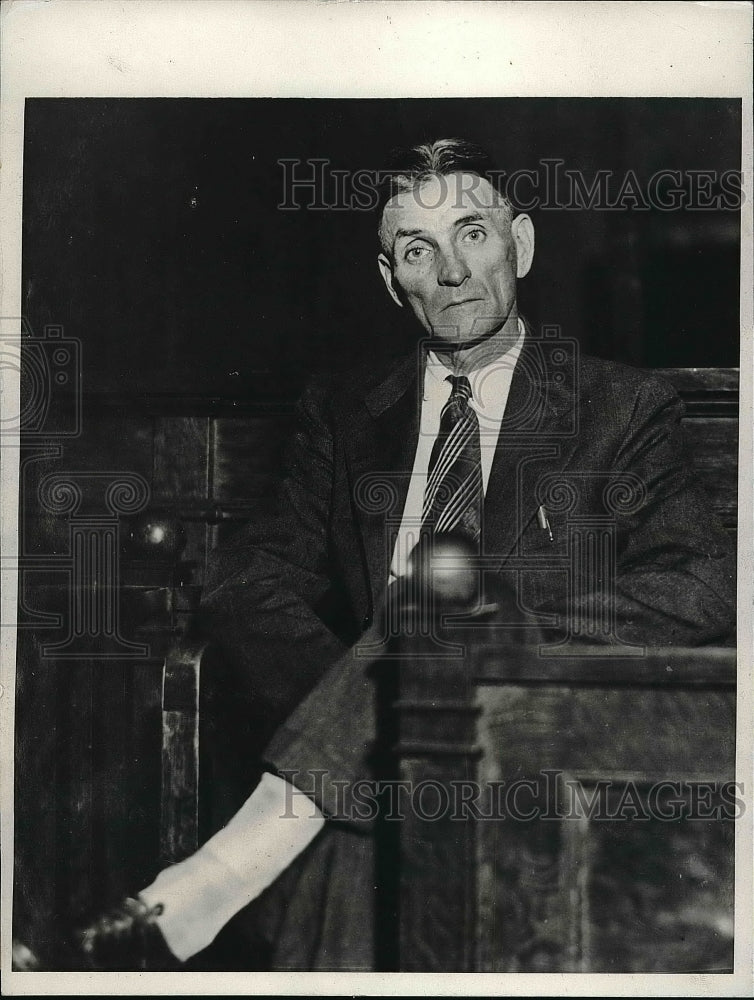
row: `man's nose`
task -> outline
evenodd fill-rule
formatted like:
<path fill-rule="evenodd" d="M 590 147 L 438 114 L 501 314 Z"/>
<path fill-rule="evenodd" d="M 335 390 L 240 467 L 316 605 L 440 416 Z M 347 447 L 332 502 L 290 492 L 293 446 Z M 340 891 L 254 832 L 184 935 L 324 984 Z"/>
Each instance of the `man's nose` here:
<path fill-rule="evenodd" d="M 437 274 L 438 284 L 445 286 L 460 286 L 470 275 L 470 271 L 463 257 L 454 250 L 448 250 L 440 252 L 438 263 Z"/>

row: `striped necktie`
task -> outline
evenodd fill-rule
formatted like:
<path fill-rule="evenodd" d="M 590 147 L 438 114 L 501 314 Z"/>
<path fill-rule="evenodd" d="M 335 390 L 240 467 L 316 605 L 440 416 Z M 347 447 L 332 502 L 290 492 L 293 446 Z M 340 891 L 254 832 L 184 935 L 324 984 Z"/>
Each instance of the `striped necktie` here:
<path fill-rule="evenodd" d="M 467 376 L 447 376 L 452 387 L 451 394 L 442 411 L 438 436 L 431 454 L 421 522 L 432 533 L 461 531 L 477 543 L 481 534 L 483 494 L 479 425 L 476 413 L 470 406 L 471 388 Z"/>

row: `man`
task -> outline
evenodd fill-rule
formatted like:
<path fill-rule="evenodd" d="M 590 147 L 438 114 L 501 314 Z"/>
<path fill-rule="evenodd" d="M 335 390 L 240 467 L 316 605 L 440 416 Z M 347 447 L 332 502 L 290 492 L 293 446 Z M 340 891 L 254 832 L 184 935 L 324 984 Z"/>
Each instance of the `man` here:
<path fill-rule="evenodd" d="M 367 773 L 367 758 L 375 736 L 373 684 L 362 651 L 380 638 L 386 601 L 406 579 L 413 542 L 448 531 L 462 533 L 492 575 L 515 592 L 520 612 L 532 623 L 608 643 L 690 645 L 726 640 L 736 620 L 732 548 L 696 486 L 684 453 L 680 427 L 682 404 L 663 381 L 612 363 L 573 357 L 534 336 L 518 315 L 516 287 L 532 266 L 535 232 L 529 215 L 517 214 L 496 187 L 488 157 L 475 146 L 458 140 L 441 140 L 406 151 L 393 164 L 380 222 L 379 270 L 394 303 L 413 312 L 426 336 L 403 358 L 316 380 L 303 396 L 275 520 L 249 526 L 213 563 L 203 598 L 208 623 L 232 670 L 231 689 L 265 746 L 265 776 L 236 816 L 192 858 L 166 871 L 117 917 L 89 928 L 84 947 L 96 964 L 121 942 L 149 932 L 183 961 L 207 946 L 223 924 L 244 907 L 270 941 L 274 968 L 369 969 L 375 967 L 371 830 L 343 808 L 343 789 Z M 567 518 L 609 520 L 613 532 L 615 566 L 605 579 L 563 562 L 568 553 Z M 294 796 L 287 778 L 306 794 Z"/>

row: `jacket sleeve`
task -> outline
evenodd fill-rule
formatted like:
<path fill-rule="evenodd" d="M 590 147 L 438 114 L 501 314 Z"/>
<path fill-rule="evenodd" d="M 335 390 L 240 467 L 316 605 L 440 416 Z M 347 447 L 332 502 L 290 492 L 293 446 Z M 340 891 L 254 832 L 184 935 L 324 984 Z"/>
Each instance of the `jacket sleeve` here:
<path fill-rule="evenodd" d="M 269 730 L 287 716 L 313 686 L 329 664 L 343 654 L 347 646 L 326 623 L 326 609 L 332 602 L 333 583 L 328 558 L 328 530 L 333 478 L 333 439 L 327 416 L 327 385 L 314 382 L 304 394 L 297 409 L 295 430 L 285 459 L 282 479 L 274 515 L 246 525 L 230 542 L 211 555 L 201 608 L 204 629 L 220 650 L 230 676 L 226 683 L 248 711 Z"/>
<path fill-rule="evenodd" d="M 733 544 L 698 484 L 681 423 L 685 407 L 670 386 L 655 377 L 642 384 L 611 471 L 628 473 L 638 487 L 638 501 L 624 504 L 616 494 L 611 512 L 615 518 L 617 547 L 615 581 L 598 581 L 594 588 L 570 597 L 567 605 L 542 610 L 558 610 L 572 626 L 577 619 L 586 620 L 608 601 L 613 605 L 618 637 L 627 642 L 651 645 L 695 645 L 726 641 L 734 631 L 736 618 L 735 555 Z"/>

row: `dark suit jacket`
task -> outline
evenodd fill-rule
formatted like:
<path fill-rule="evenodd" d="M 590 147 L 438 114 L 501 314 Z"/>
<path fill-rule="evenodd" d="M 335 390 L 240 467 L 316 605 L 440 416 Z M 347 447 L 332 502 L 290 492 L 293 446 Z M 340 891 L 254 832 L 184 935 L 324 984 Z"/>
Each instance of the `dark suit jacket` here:
<path fill-rule="evenodd" d="M 729 638 L 736 622 L 733 548 L 695 483 L 680 425 L 683 406 L 671 386 L 659 378 L 613 363 L 582 357 L 569 345 L 527 337 L 513 379 L 485 498 L 484 547 L 527 611 L 555 614 L 561 626 L 611 601 L 623 641 L 659 645 L 695 645 Z M 270 757 L 276 765 L 316 766 L 316 742 L 341 739 L 316 692 L 331 667 L 322 695 L 343 709 L 364 690 L 364 679 L 347 681 L 348 651 L 378 615 L 388 578 L 394 535 L 400 521 L 418 437 L 424 356 L 420 350 L 407 357 L 355 373 L 315 379 L 303 396 L 274 519 L 246 527 L 232 545 L 215 553 L 203 599 L 210 627 L 232 668 L 232 691 L 264 739 L 278 729 Z M 599 522 L 606 518 L 615 530 L 616 579 L 579 581 L 577 601 L 569 597 L 568 571 L 551 558 L 567 556 L 569 524 Z M 540 503 L 547 507 L 554 540 L 538 524 L 536 514 Z M 339 694 L 325 693 L 334 676 L 341 676 Z"/>

